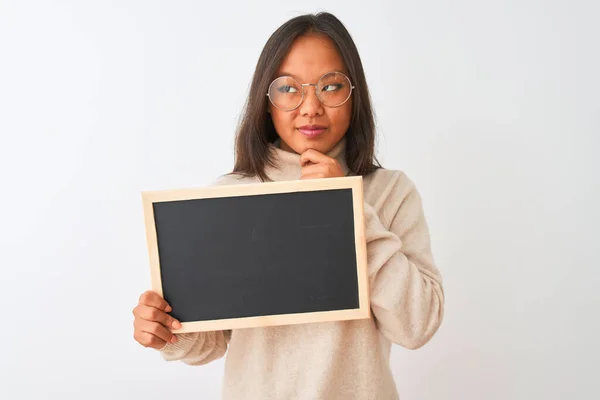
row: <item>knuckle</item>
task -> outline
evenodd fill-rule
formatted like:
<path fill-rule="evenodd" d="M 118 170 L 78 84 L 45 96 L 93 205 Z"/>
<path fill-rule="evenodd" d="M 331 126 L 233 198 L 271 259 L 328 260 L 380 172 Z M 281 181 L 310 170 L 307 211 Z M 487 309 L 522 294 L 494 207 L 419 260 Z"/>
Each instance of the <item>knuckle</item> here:
<path fill-rule="evenodd" d="M 142 307 L 141 306 L 136 315 L 136 316 L 138 319 L 142 319 L 147 320 L 149 317 L 149 308 L 145 306 Z"/>
<path fill-rule="evenodd" d="M 137 314 L 135 319 L 140 321 L 145 320 L 150 320 L 149 313 L 147 310 L 148 309 L 143 309 Z"/>
<path fill-rule="evenodd" d="M 140 295 L 139 302 L 143 304 L 145 304 L 149 301 L 150 297 L 148 290 Z"/>
<path fill-rule="evenodd" d="M 158 320 L 161 316 L 161 312 L 158 309 L 154 308 L 149 312 L 149 314 L 150 318 L 154 321 Z"/>
<path fill-rule="evenodd" d="M 145 347 L 150 347 L 151 345 L 151 339 L 150 339 L 145 335 L 144 335 L 141 342 L 140 343 Z"/>
<path fill-rule="evenodd" d="M 154 323 L 149 327 L 149 331 L 154 334 L 155 334 L 159 333 L 160 329 L 160 325 L 158 323 Z"/>
<path fill-rule="evenodd" d="M 146 314 L 146 307 L 142 306 L 140 306 L 134 313 L 134 318 L 137 319 L 147 319 L 145 318 Z"/>
<path fill-rule="evenodd" d="M 152 336 L 150 345 L 154 346 L 159 344 L 163 341 L 161 339 L 156 336 Z"/>
<path fill-rule="evenodd" d="M 152 346 L 154 343 L 155 338 L 152 334 L 145 332 L 144 333 L 144 339 L 143 341 L 145 346 L 148 347 Z"/>
<path fill-rule="evenodd" d="M 143 345 L 145 345 L 145 340 L 143 332 L 142 332 L 138 330 L 134 330 L 134 334 L 133 335 L 135 340 L 139 343 Z"/>

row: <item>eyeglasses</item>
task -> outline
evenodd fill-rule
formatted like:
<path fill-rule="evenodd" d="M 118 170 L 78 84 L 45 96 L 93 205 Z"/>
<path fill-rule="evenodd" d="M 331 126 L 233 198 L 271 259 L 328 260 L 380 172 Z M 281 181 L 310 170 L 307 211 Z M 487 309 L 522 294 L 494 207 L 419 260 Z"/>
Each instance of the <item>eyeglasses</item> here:
<path fill-rule="evenodd" d="M 316 84 L 301 84 L 294 78 L 290 76 L 282 76 L 277 78 L 270 84 L 267 95 L 271 103 L 275 107 L 284 111 L 292 111 L 299 107 L 305 98 L 305 86 L 315 86 L 315 92 L 317 97 L 323 105 L 334 108 L 343 105 L 350 97 L 354 88 L 351 83 L 349 78 L 344 74 L 340 72 L 330 72 L 323 75 Z"/>

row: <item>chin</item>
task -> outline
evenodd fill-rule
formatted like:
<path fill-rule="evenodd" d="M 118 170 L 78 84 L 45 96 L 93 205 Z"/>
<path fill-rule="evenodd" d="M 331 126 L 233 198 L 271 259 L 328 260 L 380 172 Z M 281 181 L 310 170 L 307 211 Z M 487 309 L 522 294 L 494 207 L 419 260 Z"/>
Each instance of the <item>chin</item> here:
<path fill-rule="evenodd" d="M 324 154 L 328 152 L 333 147 L 328 145 L 325 143 L 321 143 L 314 141 L 303 141 L 294 143 L 291 147 L 296 153 L 301 154 L 309 150 L 315 150 L 319 152 Z"/>
<path fill-rule="evenodd" d="M 331 138 L 323 137 L 309 139 L 302 136 L 295 138 L 291 145 L 292 149 L 298 153 L 302 153 L 310 149 L 315 150 L 321 153 L 325 154 L 329 152 L 337 143 L 337 141 L 333 141 Z"/>

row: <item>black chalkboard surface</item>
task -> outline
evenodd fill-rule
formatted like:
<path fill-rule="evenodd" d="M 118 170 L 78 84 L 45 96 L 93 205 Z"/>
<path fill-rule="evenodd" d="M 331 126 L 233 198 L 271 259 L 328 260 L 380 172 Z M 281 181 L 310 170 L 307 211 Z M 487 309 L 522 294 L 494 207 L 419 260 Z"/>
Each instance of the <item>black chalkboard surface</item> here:
<path fill-rule="evenodd" d="M 153 290 L 162 295 L 173 308 L 172 315 L 182 322 L 182 328 L 174 332 L 187 332 L 370 318 L 366 264 L 366 245 L 364 235 L 363 194 L 361 176 L 340 178 L 250 184 L 189 189 L 142 192 Z"/>

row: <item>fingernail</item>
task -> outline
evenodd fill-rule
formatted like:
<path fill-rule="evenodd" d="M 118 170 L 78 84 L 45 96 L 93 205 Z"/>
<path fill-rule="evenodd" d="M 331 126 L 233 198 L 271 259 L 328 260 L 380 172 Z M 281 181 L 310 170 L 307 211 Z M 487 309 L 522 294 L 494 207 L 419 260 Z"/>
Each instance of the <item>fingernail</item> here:
<path fill-rule="evenodd" d="M 166 308 L 166 312 L 171 312 L 172 310 L 171 306 L 168 305 Z"/>
<path fill-rule="evenodd" d="M 172 324 L 173 328 L 177 329 L 181 328 L 181 326 L 180 322 L 176 321 L 175 322 L 174 320 Z"/>
<path fill-rule="evenodd" d="M 173 343 L 177 342 L 177 337 L 174 335 L 173 334 L 171 341 Z"/>

